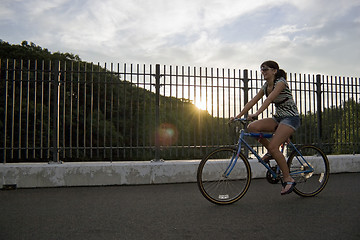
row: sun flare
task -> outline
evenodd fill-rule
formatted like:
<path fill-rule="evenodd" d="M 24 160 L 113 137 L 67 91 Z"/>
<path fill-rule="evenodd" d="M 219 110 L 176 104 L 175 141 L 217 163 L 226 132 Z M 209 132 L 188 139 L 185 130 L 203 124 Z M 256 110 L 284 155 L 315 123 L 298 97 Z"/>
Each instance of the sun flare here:
<path fill-rule="evenodd" d="M 207 105 L 206 101 L 202 100 L 198 100 L 195 102 L 195 106 L 201 110 L 207 110 Z"/>

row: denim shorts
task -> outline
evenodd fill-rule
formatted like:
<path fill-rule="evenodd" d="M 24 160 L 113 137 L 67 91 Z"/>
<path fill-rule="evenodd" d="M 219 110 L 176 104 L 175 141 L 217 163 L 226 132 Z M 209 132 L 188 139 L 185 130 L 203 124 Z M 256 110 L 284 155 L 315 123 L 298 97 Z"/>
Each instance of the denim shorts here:
<path fill-rule="evenodd" d="M 283 124 L 288 126 L 294 129 L 295 132 L 298 128 L 299 128 L 301 123 L 300 118 L 299 116 L 280 117 L 279 117 L 273 116 L 273 119 L 279 124 Z"/>

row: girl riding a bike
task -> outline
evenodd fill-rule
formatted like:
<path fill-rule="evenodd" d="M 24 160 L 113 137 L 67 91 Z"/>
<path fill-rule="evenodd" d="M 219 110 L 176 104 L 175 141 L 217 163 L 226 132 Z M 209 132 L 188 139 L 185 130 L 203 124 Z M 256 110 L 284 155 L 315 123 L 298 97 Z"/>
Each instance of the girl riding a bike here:
<path fill-rule="evenodd" d="M 263 76 L 266 81 L 265 83 L 255 97 L 246 104 L 243 109 L 235 118 L 240 118 L 244 115 L 264 96 L 267 96 L 261 107 L 257 110 L 255 114 L 249 114 L 247 118 L 249 120 L 255 120 L 271 103 L 275 104 L 276 113 L 273 117 L 254 121 L 247 127 L 248 131 L 253 133 L 268 132 L 274 132 L 274 136 L 269 140 L 265 138 L 260 138 L 258 141 L 265 146 L 268 151 L 262 159 L 267 162 L 271 159 L 275 159 L 283 174 L 283 179 L 284 183 L 281 192 L 282 195 L 291 193 L 293 190 L 296 183 L 290 175 L 288 166 L 285 158 L 279 149 L 280 145 L 286 141 L 296 130 L 300 125 L 300 120 L 299 113 L 288 84 L 286 80 L 286 74 L 284 70 L 280 69 L 278 64 L 274 61 L 267 61 L 262 63 L 260 68 Z M 229 119 L 233 120 L 234 118 Z"/>

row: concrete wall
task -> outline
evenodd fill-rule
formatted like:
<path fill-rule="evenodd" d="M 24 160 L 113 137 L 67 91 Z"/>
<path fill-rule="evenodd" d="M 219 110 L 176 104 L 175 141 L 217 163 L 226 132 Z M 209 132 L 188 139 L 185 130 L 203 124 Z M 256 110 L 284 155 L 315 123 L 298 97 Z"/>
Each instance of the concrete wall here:
<path fill-rule="evenodd" d="M 148 184 L 178 183 L 187 182 L 196 182 L 196 173 L 199 160 L 179 160 L 175 161 L 155 162 L 101 162 L 49 164 L 45 163 L 34 163 L 28 164 L 24 163 L 12 164 L 0 164 L 0 188 L 12 185 L 21 188 L 52 187 L 81 186 L 123 185 Z M 360 172 L 360 155 L 338 155 L 336 156 L 328 156 L 330 164 L 331 173 L 350 172 Z M 267 170 L 255 160 L 250 160 L 253 178 L 264 178 Z"/>

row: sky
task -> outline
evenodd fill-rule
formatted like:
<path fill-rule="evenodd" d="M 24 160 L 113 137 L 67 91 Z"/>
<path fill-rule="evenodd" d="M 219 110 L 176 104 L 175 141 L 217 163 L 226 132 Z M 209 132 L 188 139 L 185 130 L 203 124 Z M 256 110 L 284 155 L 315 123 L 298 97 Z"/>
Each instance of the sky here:
<path fill-rule="evenodd" d="M 278 62 L 281 68 L 289 73 L 320 74 L 336 76 L 360 77 L 360 0 L 147 0 L 0 0 L 0 39 L 13 44 L 19 44 L 24 40 L 34 43 L 53 52 L 67 52 L 79 55 L 82 60 L 97 63 L 160 64 L 178 66 L 258 70 L 261 63 L 270 59 Z"/>

